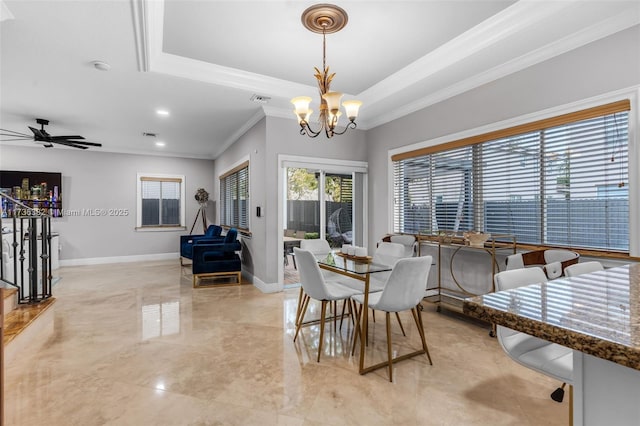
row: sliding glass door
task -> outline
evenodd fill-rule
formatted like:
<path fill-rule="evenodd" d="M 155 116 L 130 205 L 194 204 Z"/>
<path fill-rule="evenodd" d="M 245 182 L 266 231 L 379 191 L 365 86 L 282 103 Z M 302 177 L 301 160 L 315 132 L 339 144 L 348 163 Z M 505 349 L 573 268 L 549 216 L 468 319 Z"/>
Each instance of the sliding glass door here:
<path fill-rule="evenodd" d="M 340 174 L 326 173 L 324 181 L 325 183 L 324 200 L 325 216 L 325 236 L 332 248 L 340 247 L 344 244 L 353 244 L 353 236 L 353 176 L 350 174 Z"/>
<path fill-rule="evenodd" d="M 286 170 L 286 207 L 284 217 L 284 231 L 286 236 L 301 238 L 320 238 L 321 233 L 320 218 L 321 214 L 320 191 L 320 171 L 310 169 L 294 167 L 288 167 Z"/>
<path fill-rule="evenodd" d="M 367 247 L 367 162 L 357 161 L 304 157 L 285 155 L 279 155 L 278 194 L 279 252 L 284 254 L 279 263 L 279 280 L 284 280 L 285 274 L 297 273 L 291 254 L 293 246 L 300 244 L 300 239 L 322 239 L 327 241 L 331 247 L 338 248 L 345 244 L 352 244 Z"/>
<path fill-rule="evenodd" d="M 319 238 L 326 239 L 332 248 L 353 243 L 354 234 L 353 217 L 353 195 L 354 191 L 352 174 L 334 173 L 321 170 L 293 167 L 286 167 L 286 208 L 284 216 L 284 231 L 286 236 L 294 236 L 309 239 Z"/>

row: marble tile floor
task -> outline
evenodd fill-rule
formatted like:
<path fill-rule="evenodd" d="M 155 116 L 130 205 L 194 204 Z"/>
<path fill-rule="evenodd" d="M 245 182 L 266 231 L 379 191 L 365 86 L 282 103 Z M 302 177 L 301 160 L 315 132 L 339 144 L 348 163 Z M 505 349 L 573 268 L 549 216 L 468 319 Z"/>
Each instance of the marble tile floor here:
<path fill-rule="evenodd" d="M 289 260 L 284 266 L 283 272 L 284 274 L 283 284 L 294 284 L 300 282 L 298 270 L 294 268 L 294 265 L 291 257 L 289 254 L 288 258 Z"/>
<path fill-rule="evenodd" d="M 423 315 L 433 366 L 423 356 L 397 363 L 391 384 L 384 369 L 361 376 L 357 373 L 357 357 L 350 357 L 348 348 L 353 329 L 345 325 L 340 333 L 328 332 L 320 364 L 315 361 L 319 326 L 306 327 L 297 343 L 292 342 L 298 289 L 265 295 L 251 285 L 192 289 L 190 275 L 175 261 L 68 267 L 59 270 L 63 278 L 55 287 L 55 333 L 41 350 L 21 357 L 5 367 L 5 420 L 7 425 L 490 425 L 566 425 L 568 421 L 568 398 L 560 405 L 548 397 L 558 384 L 509 360 L 495 339 L 488 337 L 488 326 L 451 312 L 436 313 L 435 306 L 425 302 Z M 367 355 L 367 363 L 381 361 L 386 354 L 384 321 L 377 317 Z M 408 337 L 404 338 L 393 321 L 395 350 L 402 351 L 419 347 L 419 338 L 409 314 L 402 315 Z"/>

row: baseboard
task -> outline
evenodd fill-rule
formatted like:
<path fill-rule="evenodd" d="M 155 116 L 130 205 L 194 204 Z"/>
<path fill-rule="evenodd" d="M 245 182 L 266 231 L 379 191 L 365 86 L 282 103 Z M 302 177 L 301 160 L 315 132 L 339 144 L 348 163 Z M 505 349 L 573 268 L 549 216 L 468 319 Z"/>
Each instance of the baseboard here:
<path fill-rule="evenodd" d="M 261 280 L 255 276 L 251 275 L 251 281 L 255 287 L 259 289 L 262 293 L 275 293 L 283 291 L 283 283 L 266 283 Z M 249 274 L 245 274 L 249 279 Z"/>
<path fill-rule="evenodd" d="M 72 259 L 68 259 L 60 260 L 60 266 L 80 266 L 101 264 L 120 263 L 125 263 L 147 261 L 179 259 L 179 253 L 166 253 L 142 255 L 121 256 L 92 258 Z"/>
<path fill-rule="evenodd" d="M 60 260 L 60 266 L 80 266 L 115 263 L 125 263 L 146 261 L 150 261 L 179 259 L 179 253 L 168 253 L 141 255 L 90 258 L 76 259 L 70 259 Z M 243 277 L 250 282 L 263 293 L 275 293 L 283 291 L 283 283 L 266 283 L 249 273 L 243 271 Z"/>

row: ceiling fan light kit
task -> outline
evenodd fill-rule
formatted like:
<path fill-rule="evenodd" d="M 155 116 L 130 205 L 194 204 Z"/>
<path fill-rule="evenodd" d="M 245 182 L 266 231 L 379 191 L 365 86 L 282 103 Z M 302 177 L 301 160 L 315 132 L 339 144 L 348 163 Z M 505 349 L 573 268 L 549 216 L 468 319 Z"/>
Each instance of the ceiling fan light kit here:
<path fill-rule="evenodd" d="M 341 115 L 340 102 L 344 93 L 329 90 L 331 82 L 335 75 L 329 73 L 329 68 L 326 64 L 326 35 L 340 31 L 348 23 L 348 15 L 343 9 L 335 5 L 327 4 L 317 4 L 306 9 L 303 13 L 301 19 L 304 26 L 311 32 L 323 34 L 323 65 L 322 70 L 315 68 L 315 73 L 321 97 L 320 101 L 319 122 L 320 128 L 316 131 L 312 129 L 309 124 L 313 110 L 310 109 L 311 97 L 301 96 L 294 98 L 290 101 L 295 107 L 294 111 L 300 126 L 300 134 L 314 138 L 324 132 L 327 138 L 343 134 L 350 128 L 355 129 L 357 125 L 355 121 L 362 102 L 357 100 L 350 100 L 342 103 L 349 122 L 341 132 L 335 130 Z"/>

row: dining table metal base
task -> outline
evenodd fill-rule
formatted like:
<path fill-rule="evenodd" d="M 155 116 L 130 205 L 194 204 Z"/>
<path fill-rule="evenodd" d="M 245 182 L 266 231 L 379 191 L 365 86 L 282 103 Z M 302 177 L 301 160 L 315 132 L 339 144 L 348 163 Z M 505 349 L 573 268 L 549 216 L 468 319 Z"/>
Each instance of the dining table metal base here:
<path fill-rule="evenodd" d="M 384 361 L 377 364 L 370 366 L 362 368 L 359 371 L 360 374 L 363 375 L 376 370 L 382 368 L 388 367 L 390 361 Z M 414 357 L 418 355 L 426 354 L 427 352 L 423 349 L 414 352 L 402 355 L 392 358 L 391 363 L 395 363 Z"/>
<path fill-rule="evenodd" d="M 354 355 L 358 335 L 360 335 L 360 341 L 359 374 L 363 375 L 381 368 L 389 367 L 389 378 L 392 382 L 392 365 L 398 362 L 420 355 L 426 355 L 430 364 L 433 365 L 426 342 L 426 338 L 424 334 L 424 326 L 421 314 L 421 304 L 411 309 L 412 314 L 420 335 L 422 345 L 422 349 L 417 350 L 410 353 L 392 357 L 391 344 L 390 317 L 390 313 L 386 311 L 388 358 L 387 360 L 370 366 L 365 367 L 364 362 L 364 354 L 365 348 L 368 344 L 367 333 L 367 319 L 368 315 L 360 315 L 364 308 L 356 310 L 356 321 L 359 325 L 358 330 L 354 335 L 354 341 L 352 355 Z"/>

